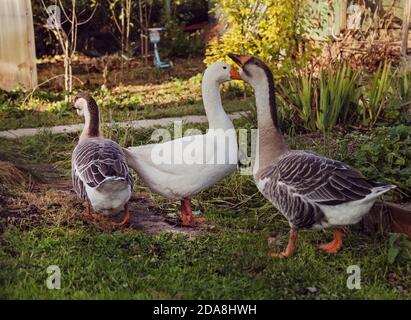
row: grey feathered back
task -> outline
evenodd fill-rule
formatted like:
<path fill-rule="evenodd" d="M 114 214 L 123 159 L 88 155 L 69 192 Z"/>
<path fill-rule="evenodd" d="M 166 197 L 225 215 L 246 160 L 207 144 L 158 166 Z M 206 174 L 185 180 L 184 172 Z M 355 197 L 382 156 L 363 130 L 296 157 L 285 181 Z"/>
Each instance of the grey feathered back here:
<path fill-rule="evenodd" d="M 121 180 L 126 181 L 132 187 L 133 180 L 131 175 L 122 150 L 118 144 L 111 140 L 100 138 L 91 138 L 80 142 L 75 148 L 72 155 L 72 178 L 74 190 L 79 197 L 85 200 L 87 197 L 85 187 L 87 185 L 92 188 L 96 188 L 104 182 L 108 180 Z"/>
<path fill-rule="evenodd" d="M 328 205 L 332 206 L 348 202 L 362 199 L 369 195 L 377 184 L 373 183 L 368 180 L 357 171 L 349 166 L 341 162 L 329 159 L 311 152 L 299 151 L 291 151 L 280 157 L 280 159 L 275 163 L 262 170 L 259 179 L 262 180 L 266 179 L 263 193 L 285 216 L 292 226 L 299 228 L 308 228 L 324 219 L 324 214 L 319 205 Z"/>

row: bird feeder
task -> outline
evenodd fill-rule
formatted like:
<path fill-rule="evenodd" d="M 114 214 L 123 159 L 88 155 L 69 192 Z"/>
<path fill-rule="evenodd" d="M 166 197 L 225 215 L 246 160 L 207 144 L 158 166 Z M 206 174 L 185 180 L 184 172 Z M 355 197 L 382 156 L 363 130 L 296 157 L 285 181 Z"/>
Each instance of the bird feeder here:
<path fill-rule="evenodd" d="M 158 42 L 159 44 L 161 38 L 160 33 L 161 31 L 165 31 L 165 28 L 150 28 L 148 29 L 149 33 L 149 38 L 154 47 L 154 66 L 157 68 L 166 68 L 173 67 L 173 65 L 172 61 L 168 61 L 168 62 L 161 61 L 158 50 Z"/>

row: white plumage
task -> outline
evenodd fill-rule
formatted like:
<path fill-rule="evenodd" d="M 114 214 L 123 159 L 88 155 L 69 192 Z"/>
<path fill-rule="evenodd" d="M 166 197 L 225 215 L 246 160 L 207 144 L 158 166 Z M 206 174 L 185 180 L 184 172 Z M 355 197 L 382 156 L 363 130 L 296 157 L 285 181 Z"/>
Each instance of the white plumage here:
<path fill-rule="evenodd" d="M 230 80 L 231 67 L 228 63 L 217 62 L 207 68 L 203 77 L 202 90 L 203 101 L 210 128 L 206 134 L 192 135 L 161 143 L 127 148 L 125 152 L 128 165 L 133 168 L 144 183 L 152 190 L 165 197 L 176 200 L 187 200 L 198 193 L 212 186 L 226 176 L 235 171 L 238 160 L 238 149 L 236 132 L 232 123 L 222 107 L 219 85 L 224 82 Z M 187 221 L 191 220 L 191 209 L 189 209 Z"/>

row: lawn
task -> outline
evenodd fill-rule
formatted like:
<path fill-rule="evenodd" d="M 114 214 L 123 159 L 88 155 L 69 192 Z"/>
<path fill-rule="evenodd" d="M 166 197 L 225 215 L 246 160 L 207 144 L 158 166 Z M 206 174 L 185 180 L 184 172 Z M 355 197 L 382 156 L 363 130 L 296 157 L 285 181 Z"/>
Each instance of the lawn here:
<path fill-rule="evenodd" d="M 387 235 L 379 234 L 365 235 L 354 228 L 348 232 L 343 250 L 339 254 L 330 256 L 319 250 L 317 244 L 330 240 L 330 232 L 301 231 L 295 255 L 288 260 L 278 260 L 266 256 L 269 249 L 267 239 L 273 231 L 277 232 L 278 247 L 286 246 L 288 224 L 257 191 L 251 177 L 236 173 L 198 196 L 193 201 L 195 209 L 203 211 L 207 219 L 207 228 L 181 228 L 176 221 L 178 205 L 153 194 L 136 180 L 131 206 L 132 218 L 130 227 L 119 230 L 107 230 L 83 218 L 84 204 L 77 200 L 70 186 L 70 156 L 78 134 L 52 135 L 45 131 L 36 136 L 23 138 L 14 141 L 0 140 L 2 154 L 1 161 L 14 161 L 16 173 L 3 180 L 0 201 L 1 240 L 0 253 L 0 298 L 12 299 L 212 299 L 411 299 L 411 271 L 409 263 L 401 259 L 390 264 L 388 257 L 390 247 Z M 292 147 L 313 150 L 347 162 L 360 147 L 354 140 L 368 139 L 362 132 L 336 132 L 325 141 L 322 135 L 295 135 L 287 137 Z M 127 131 L 105 128 L 105 134 L 123 145 L 148 143 L 152 130 Z M 50 290 L 46 287 L 47 269 L 51 265 L 58 265 L 62 275 L 61 290 Z M 361 269 L 361 290 L 347 289 L 347 267 L 357 264 Z M 153 231 L 141 226 L 138 222 L 149 213 L 161 220 L 160 227 Z M 236 128 L 250 126 L 248 117 L 235 121 Z"/>

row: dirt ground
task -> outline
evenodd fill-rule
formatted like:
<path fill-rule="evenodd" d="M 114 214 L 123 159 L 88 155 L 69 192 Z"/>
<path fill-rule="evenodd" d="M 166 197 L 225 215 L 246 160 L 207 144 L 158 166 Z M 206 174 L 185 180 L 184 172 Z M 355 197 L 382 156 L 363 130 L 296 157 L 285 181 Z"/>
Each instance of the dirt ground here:
<path fill-rule="evenodd" d="M 176 59 L 173 63 L 174 67 L 160 70 L 154 68 L 151 60 L 146 64 L 144 60 L 139 58 L 134 58 L 127 61 L 121 59 L 115 55 L 98 58 L 90 58 L 83 55 L 77 55 L 73 61 L 73 71 L 74 81 L 76 86 L 80 83 L 82 87 L 86 87 L 90 89 L 99 87 L 104 84 L 107 88 L 111 89 L 120 86 L 132 90 L 134 86 L 149 85 L 147 84 L 157 85 L 177 78 L 182 80 L 186 80 L 196 74 L 204 71 L 205 65 L 201 57 L 186 59 Z M 54 91 L 61 91 L 64 86 L 64 78 L 61 76 L 51 80 L 55 76 L 64 74 L 63 56 L 53 56 L 40 59 L 37 65 L 38 73 L 38 84 L 45 82 L 44 87 L 52 89 Z"/>
<path fill-rule="evenodd" d="M 102 221 L 91 220 L 86 214 L 86 206 L 75 194 L 70 180 L 61 177 L 52 165 L 31 165 L 24 168 L 34 176 L 36 181 L 28 181 L 32 179 L 26 176 L 25 187 L 29 186 L 27 191 L 21 193 L 21 197 L 13 197 L 5 195 L 0 195 L 0 234 L 10 225 L 19 225 L 29 222 L 33 226 L 41 222 L 62 224 L 73 223 L 78 219 L 104 231 L 114 231 L 115 227 L 110 227 Z M 148 234 L 158 234 L 162 232 L 179 233 L 188 235 L 200 232 L 211 231 L 215 228 L 206 224 L 196 227 L 184 227 L 180 225 L 178 212 L 172 213 L 162 211 L 151 201 L 148 193 L 139 191 L 133 193 L 129 202 L 130 220 L 129 224 L 123 228 L 130 228 L 143 231 Z M 118 219 L 123 213 L 113 219 Z"/>

